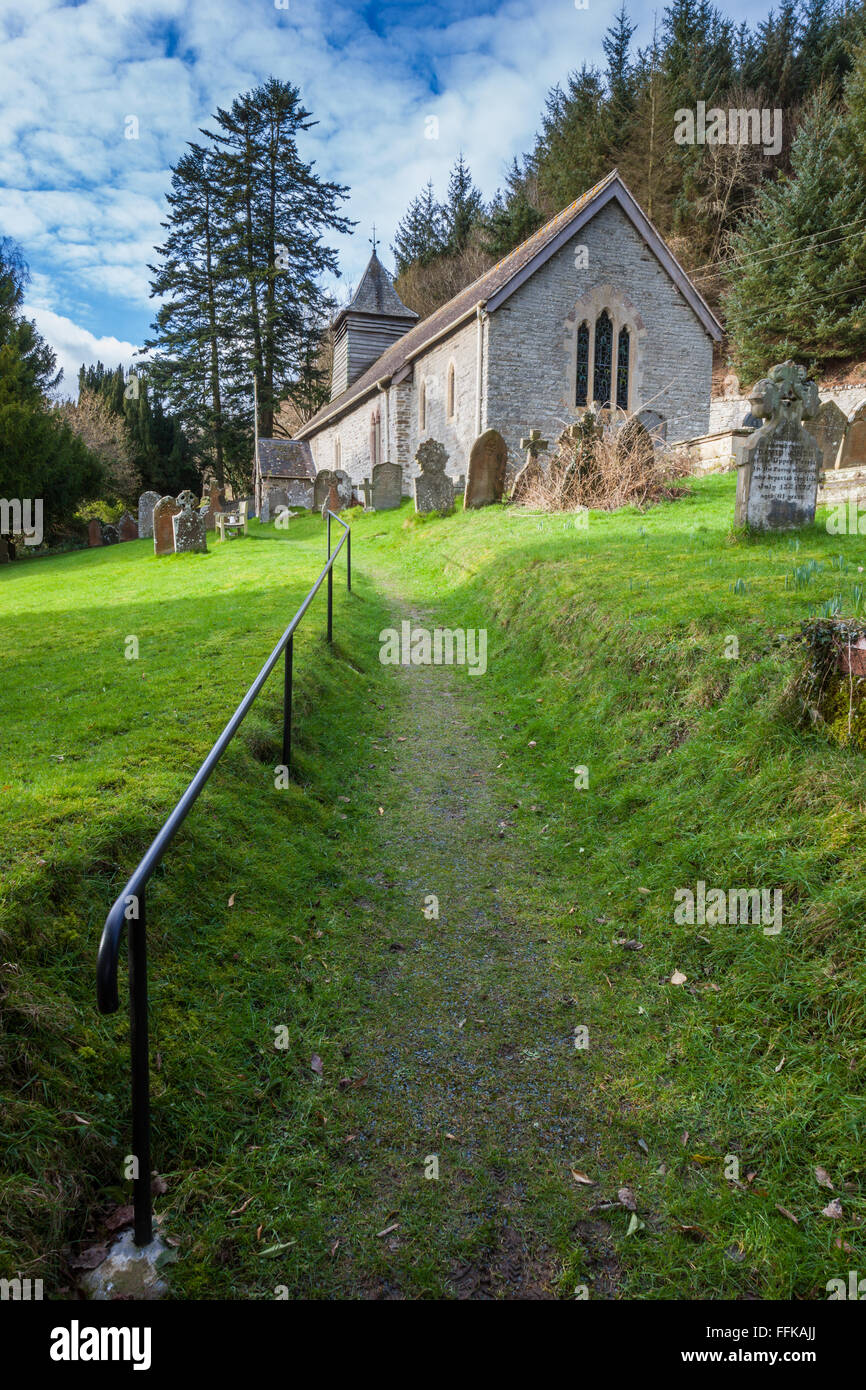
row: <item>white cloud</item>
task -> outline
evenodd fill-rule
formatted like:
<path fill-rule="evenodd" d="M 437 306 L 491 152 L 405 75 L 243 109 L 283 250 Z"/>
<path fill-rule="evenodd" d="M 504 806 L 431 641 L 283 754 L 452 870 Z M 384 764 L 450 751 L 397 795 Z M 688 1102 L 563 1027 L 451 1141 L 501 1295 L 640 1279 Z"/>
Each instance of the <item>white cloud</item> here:
<path fill-rule="evenodd" d="M 64 376 L 57 393 L 61 397 L 76 397 L 78 372 L 81 365 L 94 365 L 98 360 L 113 368 L 120 364 L 130 368 L 137 349 L 135 345 L 108 335 L 99 337 L 70 320 L 36 303 L 24 305 L 25 316 L 34 320 L 39 331 L 55 350 L 59 367 L 63 368 Z"/>

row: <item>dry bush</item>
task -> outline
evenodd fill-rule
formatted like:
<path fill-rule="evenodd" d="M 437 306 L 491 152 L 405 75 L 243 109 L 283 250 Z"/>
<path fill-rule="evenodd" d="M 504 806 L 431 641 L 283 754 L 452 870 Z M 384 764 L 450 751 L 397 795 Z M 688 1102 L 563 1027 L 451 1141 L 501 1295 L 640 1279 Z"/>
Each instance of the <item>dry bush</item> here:
<path fill-rule="evenodd" d="M 107 489 L 125 503 L 135 503 L 141 488 L 141 477 L 133 459 L 130 443 L 123 417 L 112 412 L 107 402 L 95 392 L 82 388 L 77 403 L 70 400 L 65 401 L 56 408 L 59 415 L 99 459 L 106 471 Z"/>
<path fill-rule="evenodd" d="M 640 509 L 684 494 L 681 479 L 689 474 L 688 464 L 682 456 L 653 443 L 652 435 L 632 416 L 619 425 L 600 426 L 592 412 L 586 412 L 579 423 L 568 427 L 557 440 L 557 450 L 545 472 L 541 470 L 527 480 L 516 499 L 520 505 L 543 511 L 573 511 L 580 507 L 611 511 L 629 504 Z"/>

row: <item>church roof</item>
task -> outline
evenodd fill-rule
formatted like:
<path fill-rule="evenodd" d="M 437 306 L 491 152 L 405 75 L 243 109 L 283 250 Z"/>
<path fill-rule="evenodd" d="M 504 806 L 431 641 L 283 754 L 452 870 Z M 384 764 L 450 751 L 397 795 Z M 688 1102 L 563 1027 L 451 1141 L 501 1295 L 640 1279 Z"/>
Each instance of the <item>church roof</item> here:
<path fill-rule="evenodd" d="M 434 340 L 447 335 L 476 313 L 479 306 L 492 313 L 607 203 L 615 200 L 661 263 L 711 337 L 718 341 L 722 336 L 722 327 L 615 169 L 467 287 L 399 338 L 345 391 L 327 403 L 298 430 L 298 439 L 308 438 L 375 390 L 378 382 L 408 373 L 412 360 L 426 349 Z"/>
<path fill-rule="evenodd" d="M 315 479 L 316 471 L 309 442 L 298 439 L 272 438 L 258 440 L 258 458 L 260 474 L 264 477 L 269 477 L 293 479 Z"/>
<path fill-rule="evenodd" d="M 402 302 L 395 289 L 390 276 L 382 265 L 375 250 L 372 255 L 351 302 L 338 314 L 334 324 L 335 329 L 349 313 L 396 317 L 404 319 L 417 320 L 419 316 Z"/>

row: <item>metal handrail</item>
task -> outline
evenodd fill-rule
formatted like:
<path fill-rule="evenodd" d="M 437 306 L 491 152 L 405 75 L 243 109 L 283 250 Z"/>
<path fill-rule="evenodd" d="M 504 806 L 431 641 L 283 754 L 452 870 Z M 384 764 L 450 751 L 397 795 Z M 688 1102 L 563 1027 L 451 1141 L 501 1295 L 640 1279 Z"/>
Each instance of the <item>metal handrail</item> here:
<path fill-rule="evenodd" d="M 128 929 L 133 1140 L 134 1239 L 137 1246 L 149 1244 L 153 1237 L 151 1196 L 149 1074 L 145 892 L 148 882 L 283 652 L 285 656 L 283 748 L 283 766 L 291 768 L 291 725 L 294 634 L 324 580 L 328 579 L 327 642 L 333 641 L 333 565 L 345 543 L 347 554 L 347 590 L 351 592 L 351 533 L 348 525 L 329 510 L 327 514 L 327 561 L 309 592 L 199 769 L 109 910 L 102 932 L 97 959 L 97 1003 L 100 1014 L 111 1014 L 119 1008 L 117 974 L 120 943 L 125 924 Z M 335 549 L 331 552 L 331 519 L 338 521 L 345 531 Z"/>

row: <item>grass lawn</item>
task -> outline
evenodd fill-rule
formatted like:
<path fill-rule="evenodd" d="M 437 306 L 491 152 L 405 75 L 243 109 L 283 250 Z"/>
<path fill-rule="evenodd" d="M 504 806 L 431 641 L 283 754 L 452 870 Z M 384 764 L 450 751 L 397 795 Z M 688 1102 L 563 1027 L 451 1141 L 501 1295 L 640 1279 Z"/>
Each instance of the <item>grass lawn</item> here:
<path fill-rule="evenodd" d="M 353 595 L 336 582 L 335 649 L 326 651 L 322 595 L 296 647 L 298 783 L 278 792 L 280 682 L 277 674 L 187 821 L 149 895 L 155 1162 L 168 1187 L 157 1205 L 182 1252 L 171 1281 L 178 1297 L 371 1296 L 573 1296 L 578 1285 L 595 1298 L 825 1297 L 826 1280 L 863 1266 L 864 999 L 864 757 L 796 724 L 790 687 L 805 654 L 787 639 L 807 615 L 838 595 L 845 613 L 861 604 L 866 540 L 810 531 L 757 539 L 732 536 L 733 477 L 695 481 L 690 496 L 646 513 L 593 514 L 588 527 L 503 507 L 422 522 L 408 508 L 353 523 Z M 70 1286 L 66 1254 L 99 1237 L 105 1210 L 129 1197 L 121 1166 L 129 1141 L 125 1016 L 98 1019 L 92 997 L 95 950 L 104 913 L 274 643 L 322 563 L 322 523 L 309 517 L 194 556 L 154 560 L 145 541 L 0 570 L 4 633 L 2 859 L 2 1272 L 28 1267 L 55 1297 Z M 405 619 L 488 631 L 488 672 L 379 665 L 379 632 Z M 783 931 L 769 937 L 756 925 L 676 925 L 674 893 L 709 886 L 782 890 Z M 421 911 L 428 892 L 443 904 L 436 923 Z M 125 659 L 127 636 L 139 637 L 139 659 Z M 437 1182 L 424 1175 L 430 1155 L 441 1163 Z"/>

